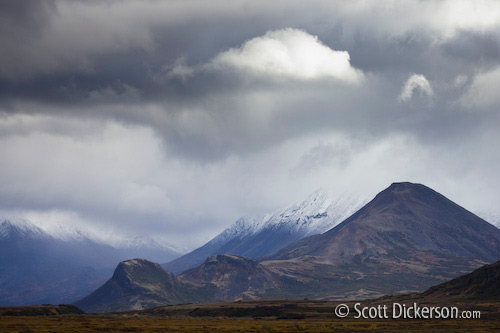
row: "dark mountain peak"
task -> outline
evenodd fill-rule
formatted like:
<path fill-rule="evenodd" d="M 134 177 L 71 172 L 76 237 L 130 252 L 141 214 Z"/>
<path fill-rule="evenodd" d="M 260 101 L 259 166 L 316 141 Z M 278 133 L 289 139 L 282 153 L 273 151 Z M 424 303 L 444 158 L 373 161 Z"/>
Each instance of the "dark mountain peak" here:
<path fill-rule="evenodd" d="M 387 188 L 390 189 L 404 189 L 421 187 L 425 187 L 425 186 L 421 184 L 408 182 L 407 181 L 405 182 L 394 182 Z"/>
<path fill-rule="evenodd" d="M 399 182 L 397 183 L 392 183 L 389 187 L 378 194 L 373 201 L 378 204 L 385 201 L 392 201 L 396 200 L 402 203 L 409 200 L 412 201 L 418 200 L 423 201 L 441 201 L 445 200 L 451 202 L 443 196 L 437 192 L 430 188 L 424 185 L 416 183 L 406 182 Z"/>
<path fill-rule="evenodd" d="M 118 264 L 112 277 L 102 286 L 86 297 L 76 302 L 75 305 L 84 310 L 97 312 L 104 311 L 120 311 L 134 309 L 141 309 L 175 303 L 190 302 L 189 292 L 185 295 L 185 289 L 178 285 L 173 275 L 162 269 L 160 265 L 145 259 L 130 259 L 122 262 Z"/>
<path fill-rule="evenodd" d="M 117 267 L 115 271 L 123 271 L 132 272 L 136 270 L 144 269 L 145 268 L 154 269 L 158 269 L 158 264 L 149 260 L 140 258 L 134 258 L 136 259 L 131 259 L 120 262 Z M 161 265 L 160 268 L 161 270 Z"/>
<path fill-rule="evenodd" d="M 132 284 L 139 286 L 147 285 L 157 283 L 166 283 L 173 284 L 174 278 L 172 274 L 166 271 L 157 263 L 144 259 L 137 258 L 120 262 L 114 272 L 112 279 L 119 283 Z"/>
<path fill-rule="evenodd" d="M 404 231 L 412 228 L 417 229 L 431 227 L 440 229 L 440 231 L 451 231 L 445 229 L 454 225 L 470 226 L 477 223 L 482 228 L 489 224 L 434 190 L 424 185 L 407 182 L 400 182 L 394 183 L 380 193 L 371 201 L 350 218 L 346 220 L 344 224 L 353 222 L 354 221 L 372 224 L 374 226 L 381 224 L 381 227 L 386 228 L 390 225 L 396 225 Z"/>

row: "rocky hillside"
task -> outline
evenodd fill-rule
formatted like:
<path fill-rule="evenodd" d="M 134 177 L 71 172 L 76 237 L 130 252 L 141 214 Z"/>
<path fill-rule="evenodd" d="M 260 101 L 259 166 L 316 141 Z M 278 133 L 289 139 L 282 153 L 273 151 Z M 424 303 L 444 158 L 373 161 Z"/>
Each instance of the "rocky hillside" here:
<path fill-rule="evenodd" d="M 280 283 L 279 279 L 263 265 L 252 259 L 233 255 L 217 255 L 208 258 L 203 264 L 195 268 L 188 270 L 179 276 L 179 281 L 186 283 L 208 288 L 215 291 L 211 297 L 215 300 L 256 299 L 261 297 L 265 294 L 266 290 L 279 287 Z"/>
<path fill-rule="evenodd" d="M 432 287 L 421 295 L 427 300 L 433 299 L 448 300 L 462 300 L 485 301 L 500 301 L 500 260 L 495 263 L 483 266 L 474 271 L 473 272 L 436 286 Z"/>
<path fill-rule="evenodd" d="M 163 270 L 159 264 L 143 259 L 132 259 L 120 263 L 116 268 L 112 277 L 102 286 L 86 297 L 73 304 L 87 312 L 106 312 L 132 310 L 148 308 L 168 304 L 172 304 L 204 300 L 203 293 L 192 291 L 195 289 L 188 285 L 184 286 L 178 283 L 172 274 Z"/>

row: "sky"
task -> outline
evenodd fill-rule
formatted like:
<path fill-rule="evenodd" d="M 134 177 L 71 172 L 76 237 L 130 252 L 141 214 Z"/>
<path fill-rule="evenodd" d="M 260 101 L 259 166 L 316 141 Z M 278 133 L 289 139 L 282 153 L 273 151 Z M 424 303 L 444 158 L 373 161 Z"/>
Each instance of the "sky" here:
<path fill-rule="evenodd" d="M 174 1 L 10 1 L 0 1 L 0 218 L 25 218 L 40 224 L 64 224 L 88 230 L 156 236 L 186 251 L 203 244 L 239 218 L 277 210 L 302 199 L 321 187 L 335 196 L 348 191 L 369 199 L 393 182 L 408 181 L 425 184 L 472 211 L 490 216 L 500 216 L 500 130 L 500 1 L 355 1 Z"/>

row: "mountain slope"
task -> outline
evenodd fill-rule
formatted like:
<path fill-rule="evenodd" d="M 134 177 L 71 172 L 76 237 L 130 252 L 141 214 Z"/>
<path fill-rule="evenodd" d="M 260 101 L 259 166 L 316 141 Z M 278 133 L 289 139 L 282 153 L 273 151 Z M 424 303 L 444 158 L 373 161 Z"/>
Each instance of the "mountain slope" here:
<path fill-rule="evenodd" d="M 241 218 L 205 245 L 177 259 L 162 265 L 166 270 L 179 274 L 187 269 L 195 267 L 204 262 L 207 257 L 218 254 L 234 254 L 257 259 L 265 255 L 271 254 L 284 247 L 306 236 L 322 233 L 330 229 L 357 210 L 363 204 L 362 200 L 353 198 L 353 196 L 343 195 L 333 200 L 324 192 L 318 191 L 304 201 L 272 214 L 260 218 L 250 219 Z"/>
<path fill-rule="evenodd" d="M 280 251 L 272 258 L 284 259 L 307 255 L 327 257 L 332 260 L 345 261 L 362 260 L 368 257 L 383 257 L 392 253 L 393 256 L 404 256 L 403 249 L 445 254 L 452 256 L 462 256 L 490 262 L 497 259 L 500 252 L 500 230 L 431 189 L 423 185 L 407 183 L 394 183 L 387 189 L 378 194 L 373 200 L 337 227 L 315 239 L 306 239 Z M 403 252 L 398 254 L 398 248 Z"/>
<path fill-rule="evenodd" d="M 88 234 L 81 231 L 69 228 L 59 228 L 48 232 L 26 220 L 10 221 L 5 220 L 0 223 L 0 253 L 9 255 L 0 255 L 0 305 L 19 305 L 49 303 L 59 304 L 72 302 L 86 295 L 103 283 L 108 276 L 112 273 L 115 266 L 122 260 L 141 255 L 148 257 L 158 258 L 175 252 L 157 245 L 153 242 L 146 246 L 137 239 L 129 241 L 124 240 L 116 247 L 111 246 Z"/>
<path fill-rule="evenodd" d="M 67 303 L 79 298 L 96 288 L 110 273 L 118 257 L 111 247 L 86 240 L 79 242 L 68 242 L 51 237 L 39 228 L 28 222 L 14 223 L 3 221 L 0 225 L 0 253 L 9 255 L 0 256 L 0 305 L 15 305 L 49 303 Z"/>
<path fill-rule="evenodd" d="M 500 261 L 495 262 L 495 263 L 483 266 L 470 273 L 439 285 L 432 287 L 423 293 L 421 295 L 427 300 L 433 299 L 448 300 L 462 300 L 485 301 L 500 301 Z"/>
<path fill-rule="evenodd" d="M 138 310 L 162 305 L 197 302 L 222 301 L 228 300 L 261 298 L 267 290 L 279 287 L 280 281 L 274 278 L 272 273 L 253 259 L 231 255 L 217 255 L 207 258 L 202 265 L 187 271 L 177 277 L 163 269 L 159 264 L 143 259 L 134 259 L 121 262 L 117 267 L 111 279 L 88 296 L 74 303 L 78 308 L 88 312 L 104 312 Z"/>
<path fill-rule="evenodd" d="M 91 294 L 75 303 L 76 306 L 86 311 L 98 312 L 107 311 L 115 311 L 134 310 L 179 302 L 184 300 L 178 293 L 174 276 L 170 273 L 163 270 L 159 264 L 143 259 L 133 259 L 122 262 L 117 266 L 111 279 Z"/>
<path fill-rule="evenodd" d="M 324 263 L 309 271 L 322 288 L 332 284 L 332 279 L 322 279 L 319 272 L 324 275 L 337 276 L 337 282 L 343 281 L 337 291 L 347 290 L 370 291 L 384 293 L 400 292 L 406 290 L 422 290 L 432 285 L 468 272 L 486 263 L 492 262 L 500 258 L 500 230 L 461 207 L 424 185 L 408 183 L 395 183 L 380 193 L 369 203 L 339 225 L 324 234 L 305 238 L 281 250 L 267 258 L 268 263 L 263 263 L 284 274 L 299 276 L 304 273 L 303 266 L 313 258 Z"/>
<path fill-rule="evenodd" d="M 270 271 L 256 261 L 251 259 L 234 255 L 217 255 L 209 257 L 202 265 L 186 271 L 178 277 L 179 281 L 199 286 L 203 286 L 216 291 L 211 297 L 216 300 L 252 299 L 259 298 L 269 289 L 277 288 L 280 284 Z"/>

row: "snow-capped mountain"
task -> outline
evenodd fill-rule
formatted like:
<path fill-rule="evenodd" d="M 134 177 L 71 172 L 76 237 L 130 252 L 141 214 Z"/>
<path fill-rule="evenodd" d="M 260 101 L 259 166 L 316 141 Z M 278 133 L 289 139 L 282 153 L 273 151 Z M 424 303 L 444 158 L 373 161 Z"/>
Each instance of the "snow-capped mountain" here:
<path fill-rule="evenodd" d="M 316 191 L 302 202 L 294 204 L 277 212 L 254 218 L 241 218 L 232 225 L 203 246 L 181 257 L 163 265 L 165 269 L 176 274 L 180 274 L 185 270 L 199 265 L 209 256 L 219 254 L 235 254 L 250 257 L 256 259 L 262 256 L 270 254 L 304 237 L 325 232 L 329 230 L 359 209 L 367 201 L 349 194 L 343 194 L 333 199 L 323 191 Z"/>
<path fill-rule="evenodd" d="M 115 231 L 117 230 L 85 230 L 76 228 L 70 225 L 60 224 L 48 224 L 40 223 L 38 226 L 26 219 L 6 220 L 13 228 L 18 228 L 20 233 L 24 230 L 33 236 L 35 234 L 42 235 L 66 242 L 75 243 L 87 242 L 100 244 L 112 247 L 118 251 L 122 260 L 138 257 L 156 261 L 160 261 L 170 260 L 180 256 L 184 251 L 178 249 L 162 239 L 152 237 L 146 234 L 138 235 L 134 235 Z M 4 228 L 0 228 L 0 238 L 1 236 Z"/>
<path fill-rule="evenodd" d="M 25 220 L 12 221 L 4 220 L 0 224 L 0 286 L 0 305 L 16 305 L 42 303 L 52 303 L 57 304 L 71 302 L 92 290 L 112 271 L 114 265 L 120 261 L 119 253 L 113 248 L 87 239 L 78 241 L 66 241 L 53 237 L 37 226 Z"/>

